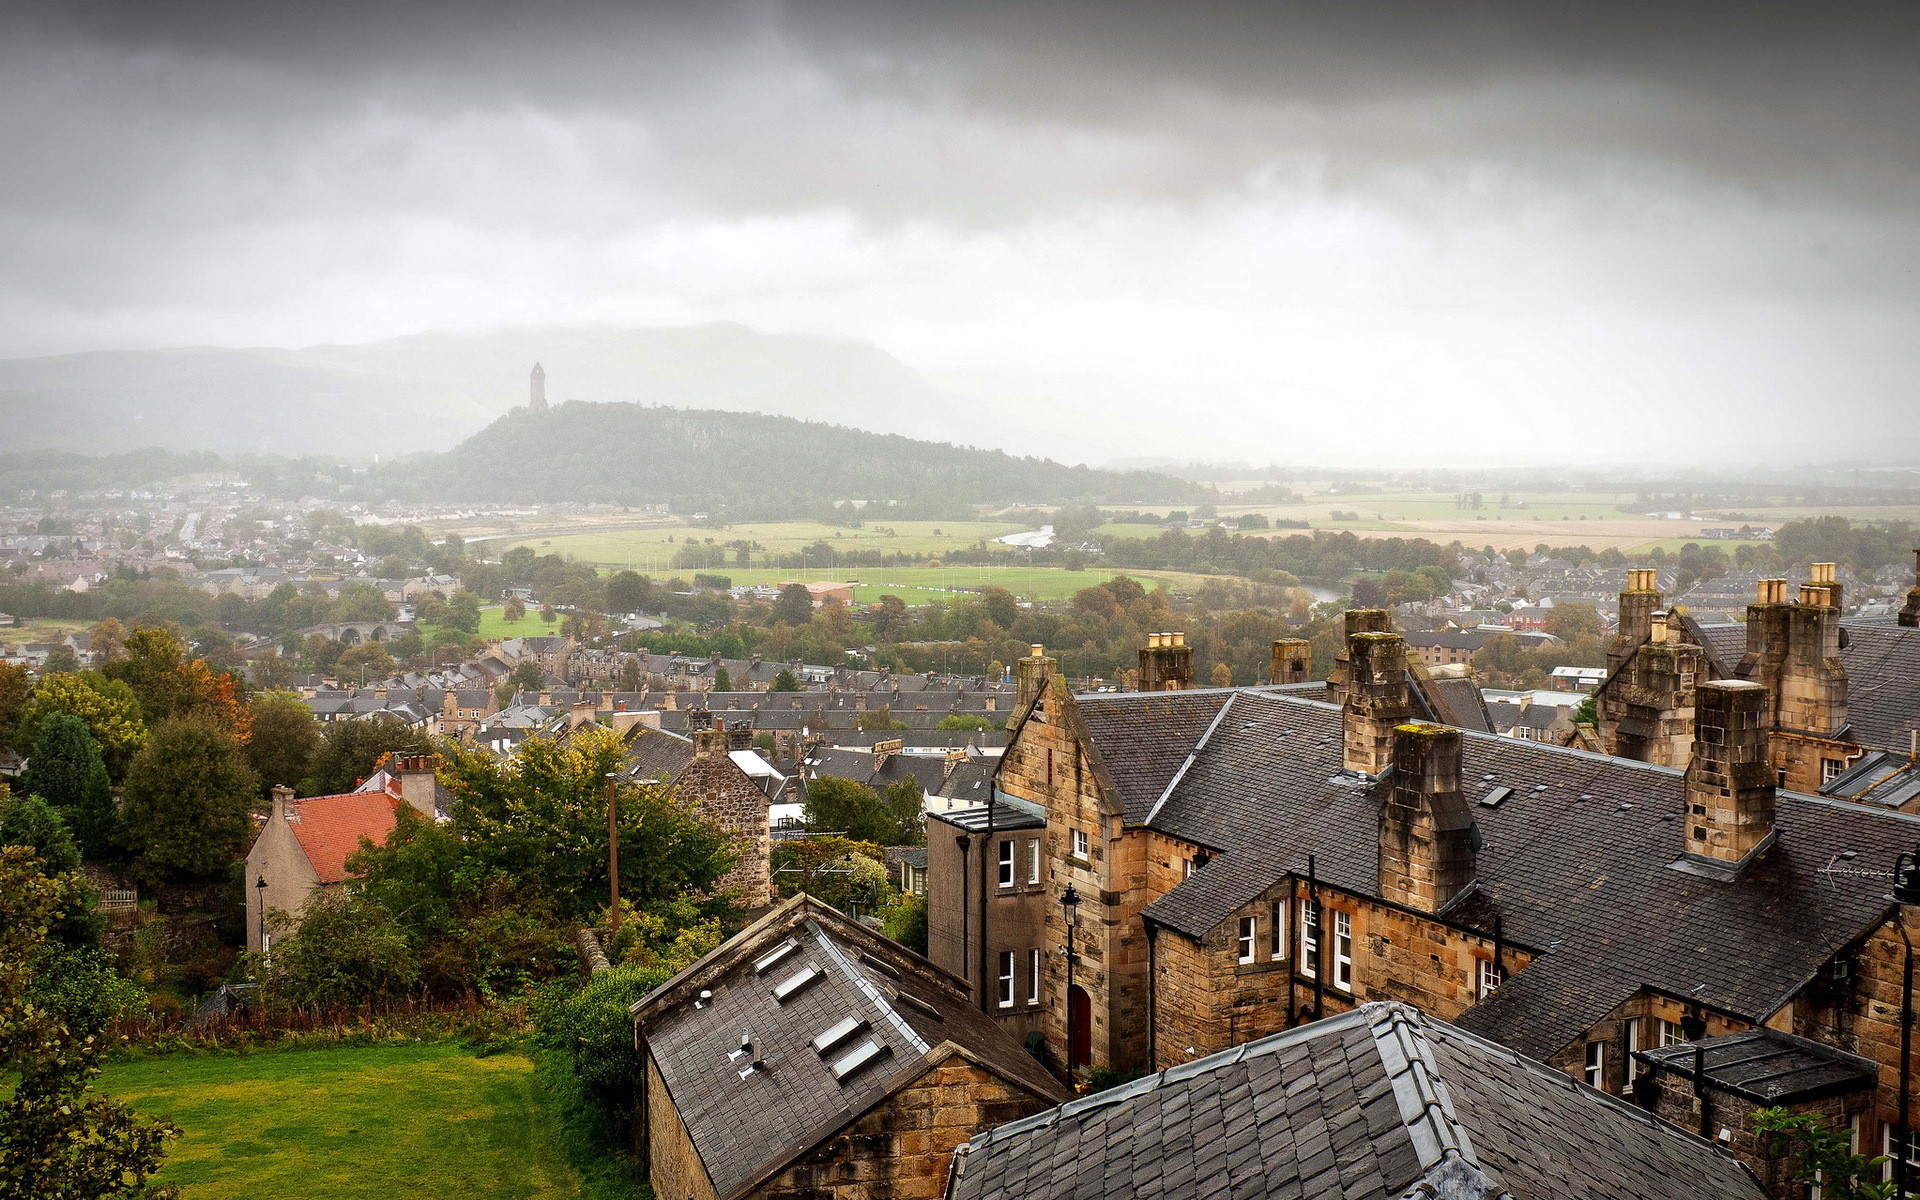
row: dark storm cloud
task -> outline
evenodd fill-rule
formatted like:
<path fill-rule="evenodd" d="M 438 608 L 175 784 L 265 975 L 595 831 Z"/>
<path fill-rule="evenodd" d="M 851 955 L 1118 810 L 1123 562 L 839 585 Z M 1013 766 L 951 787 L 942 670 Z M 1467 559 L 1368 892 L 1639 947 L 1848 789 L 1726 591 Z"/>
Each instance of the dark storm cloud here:
<path fill-rule="evenodd" d="M 1363 3 L 729 3 L 119 2 L 7 4 L 0 30 L 0 354 L 126 343 L 323 340 L 532 319 L 739 320 L 874 338 L 920 366 L 1075 412 L 1144 410 L 1182 386 L 1271 412 L 1274 394 L 1312 406 L 1561 396 L 1566 404 L 1623 403 L 1651 421 L 1675 403 L 1787 413 L 1820 402 L 1864 413 L 1907 412 L 1920 293 L 1920 6 L 1907 4 Z"/>

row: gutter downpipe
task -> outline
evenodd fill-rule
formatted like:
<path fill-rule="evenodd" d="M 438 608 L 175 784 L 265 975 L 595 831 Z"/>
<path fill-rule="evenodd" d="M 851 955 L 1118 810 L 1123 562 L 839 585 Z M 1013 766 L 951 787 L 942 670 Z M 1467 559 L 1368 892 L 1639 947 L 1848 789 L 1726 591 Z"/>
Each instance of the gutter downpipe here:
<path fill-rule="evenodd" d="M 1895 920 L 1905 946 L 1901 1016 L 1901 1057 L 1898 1131 L 1901 1137 L 1894 1154 L 1896 1194 L 1902 1196 L 1909 1194 L 1910 1168 L 1908 1163 L 1912 1139 L 1910 1119 L 1911 1084 L 1911 1044 L 1915 1015 L 1913 1001 L 1914 967 L 1914 949 L 1904 918 L 1904 906 L 1896 907 Z"/>
<path fill-rule="evenodd" d="M 956 836 L 954 840 L 957 848 L 961 854 L 962 902 L 961 909 L 962 917 L 961 944 L 959 958 L 963 979 L 967 973 L 969 942 L 968 935 L 970 919 L 970 875 L 967 861 L 972 840 L 969 835 L 963 833 Z"/>
<path fill-rule="evenodd" d="M 1309 905 L 1313 918 L 1315 950 L 1318 960 L 1314 973 L 1314 1020 L 1319 1021 L 1323 1017 L 1324 983 L 1325 968 L 1329 959 L 1325 944 L 1325 931 L 1322 927 L 1322 912 L 1317 892 L 1316 856 L 1309 854 L 1308 871 Z"/>
<path fill-rule="evenodd" d="M 990 793 L 987 801 L 988 819 L 981 843 L 980 875 L 981 883 L 979 904 L 980 916 L 978 928 L 979 998 L 981 1011 L 990 1015 L 992 1002 L 986 990 L 989 962 L 988 940 L 987 935 L 989 891 L 987 875 L 989 857 L 993 850 L 997 801 Z"/>

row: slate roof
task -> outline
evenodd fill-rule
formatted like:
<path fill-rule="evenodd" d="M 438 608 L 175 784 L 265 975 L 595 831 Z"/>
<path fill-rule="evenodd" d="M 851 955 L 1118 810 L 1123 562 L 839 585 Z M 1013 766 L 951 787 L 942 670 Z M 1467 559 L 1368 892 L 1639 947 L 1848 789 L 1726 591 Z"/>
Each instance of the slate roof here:
<path fill-rule="evenodd" d="M 994 773 L 998 760 L 992 759 L 982 759 L 959 764 L 936 792 L 938 796 L 952 800 L 965 800 L 983 805 L 992 794 Z"/>
<path fill-rule="evenodd" d="M 1636 1053 L 1640 1060 L 1690 1081 L 1696 1078 L 1695 1064 L 1698 1053 L 1708 1086 L 1763 1106 L 1798 1104 L 1875 1088 L 1879 1069 L 1870 1060 L 1782 1032 L 1761 1028 Z"/>
<path fill-rule="evenodd" d="M 1128 825 L 1141 823 L 1234 691 L 1230 689 L 1201 689 L 1158 693 L 1095 694 L 1076 697 L 1078 713 L 1089 738 L 1114 784 Z"/>
<path fill-rule="evenodd" d="M 395 812 L 402 802 L 382 791 L 313 797 L 295 801 L 288 810 L 288 824 L 321 884 L 340 882 L 349 877 L 345 860 L 360 849 L 363 837 L 380 846 L 395 826 Z"/>
<path fill-rule="evenodd" d="M 1892 625 L 1847 625 L 1842 626 L 1847 644 L 1839 656 L 1848 674 L 1849 727 L 1851 739 L 1862 745 L 1900 751 L 1909 750 L 1912 731 L 1920 728 L 1920 630 Z"/>
<path fill-rule="evenodd" d="M 1486 733 L 1493 732 L 1492 722 L 1477 680 L 1470 675 L 1434 677 L 1421 668 L 1412 672 L 1413 689 L 1425 716 L 1434 721 L 1473 731 Z"/>
<path fill-rule="evenodd" d="M 626 741 L 625 760 L 630 778 L 653 781 L 672 781 L 692 760 L 695 751 L 692 741 L 679 735 L 636 725 L 629 730 Z"/>
<path fill-rule="evenodd" d="M 1758 1200 L 1767 1194 L 1745 1168 L 1709 1143 L 1564 1075 L 1399 1004 L 1372 1003 L 1335 1017 L 1216 1054 L 978 1135 L 956 1152 L 947 1200 L 1076 1197 L 1179 1199 L 1208 1196 L 1317 1200 L 1390 1200 L 1413 1195 L 1522 1200 Z"/>
<path fill-rule="evenodd" d="M 1777 842 L 1730 883 L 1719 882 L 1670 869 L 1681 854 L 1684 777 L 1679 771 L 1534 742 L 1463 733 L 1463 784 L 1483 838 L 1475 885 L 1442 915 L 1489 935 L 1498 915 L 1505 940 L 1539 955 L 1461 1019 L 1462 1026 L 1540 1058 L 1561 1050 L 1619 1003 L 1643 988 L 1694 999 L 1757 1024 L 1781 1006 L 1821 965 L 1885 917 L 1884 880 L 1833 874 L 1827 869 L 1845 851 L 1886 867 L 1920 837 L 1920 818 L 1818 797 L 1779 793 Z M 1360 895 L 1378 895 L 1377 844 L 1381 784 L 1342 774 L 1340 710 L 1329 704 L 1247 690 L 1239 693 L 1150 826 L 1215 852 L 1212 861 L 1143 910 L 1148 919 L 1197 939 L 1241 905 L 1289 875 L 1305 877 L 1310 855 L 1320 881 Z M 1496 786 L 1515 789 L 1497 808 L 1477 803 Z"/>
<path fill-rule="evenodd" d="M 1044 1102 L 1064 1100 L 1066 1091 L 999 1026 L 970 1003 L 963 983 L 934 965 L 804 895 L 787 901 L 633 1006 L 632 1013 L 678 1114 L 721 1200 L 746 1193 L 951 1055 L 960 1054 Z M 860 1069 L 836 1078 L 833 1063 L 866 1041 L 885 1049 Z M 849 1016 L 862 1024 L 826 1049 L 815 1049 L 815 1039 Z M 746 1029 L 766 1069 L 742 1074 L 752 1056 L 733 1056 Z M 816 980 L 778 1001 L 774 989 L 801 977 L 810 967 L 821 972 Z M 793 947 L 763 971 L 756 967 L 789 940 Z M 712 996 L 695 1007 L 701 989 Z"/>

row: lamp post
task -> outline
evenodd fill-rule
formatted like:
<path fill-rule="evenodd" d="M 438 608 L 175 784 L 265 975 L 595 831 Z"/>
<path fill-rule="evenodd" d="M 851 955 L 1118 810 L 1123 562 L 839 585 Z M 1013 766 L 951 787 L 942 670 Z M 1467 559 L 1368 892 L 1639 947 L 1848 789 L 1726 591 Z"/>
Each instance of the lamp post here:
<path fill-rule="evenodd" d="M 1900 1085 L 1897 1139 L 1893 1157 L 1897 1195 L 1908 1195 L 1911 1169 L 1909 1163 L 1912 1146 L 1910 1115 L 1911 1088 L 1910 1081 L 1912 1032 L 1915 1018 L 1913 1002 L 1914 950 L 1905 919 L 1906 909 L 1920 904 L 1920 847 L 1915 852 L 1902 854 L 1896 861 L 1892 894 L 1896 907 L 1894 919 L 1905 946 L 1900 1027 Z"/>
<path fill-rule="evenodd" d="M 1066 971 L 1066 1048 L 1065 1057 L 1070 1080 L 1075 1066 L 1074 1059 L 1075 1034 L 1073 993 L 1075 985 L 1075 966 L 1078 958 L 1075 942 L 1077 923 L 1077 913 L 1080 897 L 1073 884 L 1069 882 L 1060 899 L 1067 936 L 1065 949 Z"/>
<path fill-rule="evenodd" d="M 268 885 L 263 875 L 259 875 L 255 885 L 257 908 L 257 928 L 259 945 L 262 952 L 266 951 L 265 918 L 265 891 Z"/>
<path fill-rule="evenodd" d="M 607 812 L 609 843 L 608 852 L 610 883 L 609 935 L 617 935 L 621 921 L 619 905 L 619 877 L 617 831 L 617 804 L 615 787 L 617 775 L 614 771 L 605 774 L 607 793 Z"/>

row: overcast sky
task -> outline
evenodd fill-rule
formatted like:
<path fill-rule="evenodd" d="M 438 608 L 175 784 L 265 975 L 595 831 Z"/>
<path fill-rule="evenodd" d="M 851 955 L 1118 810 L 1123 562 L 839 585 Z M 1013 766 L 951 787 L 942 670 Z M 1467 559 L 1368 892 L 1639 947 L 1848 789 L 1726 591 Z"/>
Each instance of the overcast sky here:
<path fill-rule="evenodd" d="M 26 4 L 13 0 L 0 34 L 0 356 L 187 343 L 288 346 L 530 322 L 686 323 L 719 319 L 870 340 L 1016 431 L 980 439 L 1073 460 L 1155 454 L 1290 460 L 1920 459 L 1920 5 L 1611 3 L 913 3 L 692 5 L 321 2 Z"/>

